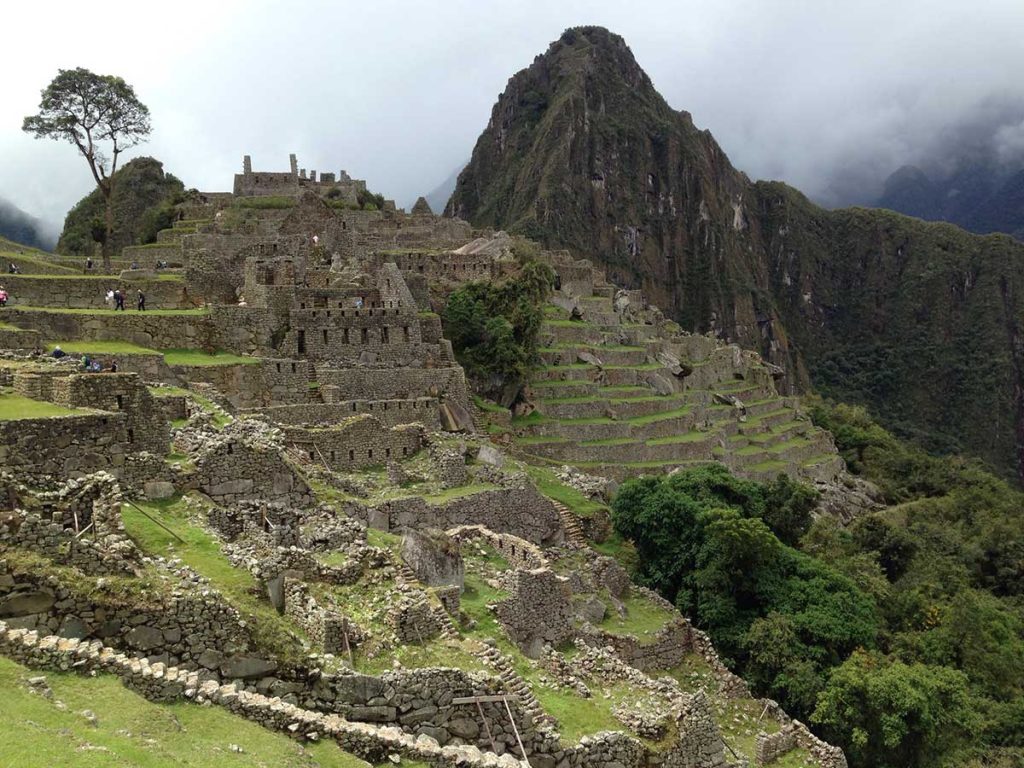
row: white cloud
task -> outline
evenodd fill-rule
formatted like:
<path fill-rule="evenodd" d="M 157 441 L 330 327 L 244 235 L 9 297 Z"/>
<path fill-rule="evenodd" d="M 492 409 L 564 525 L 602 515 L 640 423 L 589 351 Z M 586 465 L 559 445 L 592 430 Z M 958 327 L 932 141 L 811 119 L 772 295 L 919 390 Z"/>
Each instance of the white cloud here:
<path fill-rule="evenodd" d="M 5 7 L 5 44 L 0 49 L 0 66 L 5 74 L 0 110 L 0 196 L 55 224 L 92 185 L 87 169 L 71 146 L 32 140 L 19 131 L 22 118 L 36 109 L 39 92 L 61 67 L 84 66 L 128 79 L 153 112 L 154 136 L 138 153 L 153 154 L 189 186 L 226 190 L 243 154 L 251 154 L 256 168 L 284 168 L 289 152 L 298 152 L 302 166 L 326 171 L 344 168 L 404 204 L 434 187 L 466 158 L 506 80 L 573 24 L 601 24 L 623 35 L 671 105 L 691 112 L 699 126 L 710 128 L 738 167 L 757 177 L 780 177 L 821 198 L 849 196 L 832 184 L 839 170 L 861 185 L 874 183 L 992 93 L 1024 96 L 1018 74 L 1024 66 L 1024 5 L 1017 0 L 984 0 L 967 5 L 946 0 L 815 2 L 811 0 L 673 2 L 653 0 L 638 6 L 609 0 L 501 3 L 465 0 L 359 2 L 242 0 L 164 4 L 97 1 L 87 6 L 65 1 Z"/>

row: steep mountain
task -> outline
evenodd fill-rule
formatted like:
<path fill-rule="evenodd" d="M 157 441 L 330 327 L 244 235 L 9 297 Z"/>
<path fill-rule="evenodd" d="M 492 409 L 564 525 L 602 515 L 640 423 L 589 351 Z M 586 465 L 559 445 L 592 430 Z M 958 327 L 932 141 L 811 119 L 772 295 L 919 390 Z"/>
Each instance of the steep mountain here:
<path fill-rule="evenodd" d="M 114 253 L 127 246 L 152 242 L 160 229 L 170 226 L 173 205 L 179 201 L 184 189 L 183 183 L 171 174 L 164 172 L 162 162 L 150 157 L 138 157 L 127 163 L 116 172 L 113 200 L 114 211 L 113 248 Z M 62 254 L 83 256 L 93 253 L 96 244 L 103 235 L 104 199 L 99 190 L 95 189 L 76 204 L 67 215 L 56 250 Z"/>
<path fill-rule="evenodd" d="M 657 92 L 621 37 L 599 27 L 570 28 L 527 68 L 514 75 L 502 93 L 447 206 L 447 212 L 479 225 L 505 228 L 604 263 L 611 281 L 644 289 L 658 305 L 691 331 L 710 331 L 757 350 L 787 371 L 784 386 L 795 392 L 814 386 L 827 394 L 868 405 L 889 427 L 933 449 L 963 451 L 981 456 L 1005 472 L 1024 476 L 1024 246 L 1005 236 L 976 237 L 949 225 L 926 223 L 886 211 L 855 209 L 825 211 L 785 184 L 753 181 L 734 168 L 709 132 L 697 129 L 688 113 L 673 110 Z"/>
<path fill-rule="evenodd" d="M 882 196 L 877 202 L 878 206 L 932 221 L 948 221 L 976 233 L 1004 232 L 1024 241 L 1024 169 L 1000 165 L 994 158 L 965 157 L 957 161 L 952 172 L 927 172 L 915 166 L 904 166 L 888 177 Z"/>
<path fill-rule="evenodd" d="M 445 180 L 424 196 L 433 211 L 440 212 L 444 210 L 446 204 L 456 187 L 458 177 L 463 167 L 467 164 L 463 162 L 457 169 L 453 171 Z"/>
<path fill-rule="evenodd" d="M 6 200 L 0 198 L 0 236 L 34 248 L 47 249 L 53 246 L 52 237 L 45 232 L 42 223 L 38 220 Z"/>

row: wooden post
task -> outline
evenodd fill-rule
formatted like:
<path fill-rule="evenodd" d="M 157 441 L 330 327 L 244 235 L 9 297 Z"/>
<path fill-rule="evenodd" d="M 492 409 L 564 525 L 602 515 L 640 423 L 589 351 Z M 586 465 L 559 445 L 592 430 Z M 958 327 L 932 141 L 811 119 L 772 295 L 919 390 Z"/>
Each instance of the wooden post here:
<path fill-rule="evenodd" d="M 476 704 L 479 714 L 492 749 L 492 752 L 497 753 L 496 745 L 488 722 L 483 710 L 481 702 L 477 699 Z"/>
<path fill-rule="evenodd" d="M 531 764 L 530 763 L 525 748 L 523 744 L 510 707 L 508 703 L 508 698 L 506 696 L 501 698 L 503 702 L 519 746 L 523 760 L 529 768 Z"/>

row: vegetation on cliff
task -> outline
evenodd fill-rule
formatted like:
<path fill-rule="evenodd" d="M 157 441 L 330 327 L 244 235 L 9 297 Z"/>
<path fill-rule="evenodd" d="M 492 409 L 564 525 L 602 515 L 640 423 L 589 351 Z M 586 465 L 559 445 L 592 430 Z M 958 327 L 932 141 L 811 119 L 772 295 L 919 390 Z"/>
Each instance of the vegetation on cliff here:
<path fill-rule="evenodd" d="M 117 253 L 123 247 L 155 242 L 157 231 L 172 226 L 175 205 L 183 200 L 184 184 L 171 174 L 164 172 L 162 163 L 152 157 L 142 157 L 131 160 L 117 172 L 111 204 L 113 221 L 112 240 L 112 252 Z M 105 235 L 104 215 L 105 201 L 98 188 L 78 202 L 67 215 L 57 247 L 59 253 L 84 257 L 93 254 L 97 243 L 101 243 Z"/>
<path fill-rule="evenodd" d="M 637 544 L 639 578 L 674 601 L 710 633 L 717 647 L 757 690 L 779 700 L 793 715 L 809 720 L 823 737 L 843 747 L 854 767 L 1019 765 L 1024 756 L 1024 566 L 1024 496 L 974 461 L 936 457 L 887 433 L 862 408 L 817 402 L 812 410 L 816 423 L 832 431 L 851 471 L 877 483 L 889 505 L 842 528 L 832 517 L 821 517 L 808 526 L 804 513 L 810 496 L 785 479 L 766 486 L 731 478 L 724 470 L 701 468 L 663 478 L 646 478 L 625 482 L 613 506 L 616 529 Z"/>
<path fill-rule="evenodd" d="M 529 67 L 510 78 L 446 209 L 478 225 L 505 228 L 605 263 L 611 282 L 644 289 L 652 301 L 691 331 L 712 331 L 759 352 L 788 371 L 784 387 L 803 391 L 813 386 L 834 397 L 869 406 L 888 428 L 932 450 L 967 453 L 982 457 L 1003 474 L 1024 478 L 1024 372 L 1020 320 L 1024 313 L 1024 245 L 1004 236 L 980 236 L 879 210 L 822 210 L 784 183 L 752 182 L 732 166 L 711 135 L 665 103 L 622 39 L 602 28 L 570 29 Z"/>
<path fill-rule="evenodd" d="M 450 295 L 442 316 L 446 337 L 451 340 L 458 359 L 470 376 L 480 381 L 489 381 L 493 384 L 485 389 L 499 390 L 507 384 L 517 385 L 525 381 L 531 367 L 536 361 L 539 334 L 543 320 L 543 306 L 555 278 L 550 267 L 538 261 L 528 261 L 516 275 L 499 282 L 471 282 L 463 284 Z"/>

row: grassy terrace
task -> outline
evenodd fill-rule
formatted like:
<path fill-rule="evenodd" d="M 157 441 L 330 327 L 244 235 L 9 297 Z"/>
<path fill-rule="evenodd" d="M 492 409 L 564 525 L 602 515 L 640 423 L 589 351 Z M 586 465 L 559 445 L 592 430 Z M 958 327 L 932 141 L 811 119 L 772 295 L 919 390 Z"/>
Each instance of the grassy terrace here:
<path fill-rule="evenodd" d="M 580 517 L 589 517 L 598 512 L 607 510 L 606 506 L 585 496 L 577 490 L 561 482 L 553 472 L 539 466 L 527 465 L 525 468 L 528 475 L 541 493 L 550 498 L 563 504 Z"/>
<path fill-rule="evenodd" d="M 620 617 L 615 610 L 609 610 L 603 622 L 599 625 L 600 629 L 615 634 L 628 634 L 636 636 L 641 642 L 654 640 L 654 635 L 677 615 L 659 606 L 647 597 L 638 593 L 633 593 L 623 601 L 627 611 L 626 617 Z"/>
<path fill-rule="evenodd" d="M 0 657 L 0 688 L 5 692 L 0 702 L 0 716 L 15 737 L 0 740 L 0 765 L 24 768 L 126 766 L 152 768 L 173 765 L 189 768 L 213 768 L 223 766 L 254 768 L 271 765 L 286 765 L 301 768 L 368 768 L 368 763 L 341 751 L 334 742 L 305 745 L 216 707 L 201 707 L 191 703 L 156 704 L 125 688 L 115 676 L 84 677 L 73 673 L 45 672 L 46 679 L 54 694 L 52 700 L 31 692 L 26 680 L 40 673 Z M 88 709 L 97 715 L 95 726 L 81 714 Z M 413 763 L 403 762 L 405 768 L 417 768 Z M 230 745 L 237 745 L 241 751 L 233 751 Z"/>
<path fill-rule="evenodd" d="M 0 421 L 9 421 L 27 419 L 47 418 L 76 415 L 86 415 L 94 411 L 84 409 L 73 409 L 47 402 L 35 400 L 18 395 L 5 388 L 0 388 Z"/>
<path fill-rule="evenodd" d="M 22 278 L 29 278 L 39 280 L 71 280 L 94 281 L 98 283 L 106 283 L 117 280 L 119 276 L 92 272 L 88 273 L 73 273 L 67 274 L 47 274 L 21 273 L 15 277 Z M 175 273 L 162 273 L 155 277 L 145 278 L 132 278 L 131 282 L 136 283 L 159 282 L 184 282 L 184 275 Z"/>
<path fill-rule="evenodd" d="M 66 352 L 76 354 L 115 355 L 162 355 L 167 364 L 173 366 L 209 366 L 242 364 L 246 365 L 259 364 L 260 358 L 237 355 L 221 351 L 210 353 L 200 350 L 187 348 L 158 350 L 144 347 L 129 342 L 99 340 L 101 341 L 60 341 L 47 343 L 47 350 L 51 351 L 58 345 Z"/>
<path fill-rule="evenodd" d="M 19 311 L 85 315 L 98 316 L 114 316 L 126 314 L 142 314 L 150 316 L 201 316 L 209 314 L 209 309 L 204 307 L 189 309 L 148 309 L 141 313 L 134 310 L 123 311 L 107 309 L 39 307 L 28 305 L 18 305 L 15 309 Z"/>
<path fill-rule="evenodd" d="M 162 501 L 141 501 L 135 502 L 146 514 L 128 503 L 122 507 L 122 515 L 127 533 L 143 551 L 171 558 L 177 557 L 210 581 L 217 590 L 248 619 L 253 638 L 258 646 L 279 656 L 297 661 L 303 657 L 300 630 L 276 612 L 248 571 L 233 567 L 221 550 L 216 538 L 193 521 L 182 498 L 173 498 Z M 185 541 L 179 541 L 149 518 L 157 519 Z"/>

